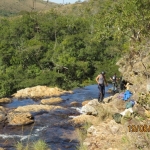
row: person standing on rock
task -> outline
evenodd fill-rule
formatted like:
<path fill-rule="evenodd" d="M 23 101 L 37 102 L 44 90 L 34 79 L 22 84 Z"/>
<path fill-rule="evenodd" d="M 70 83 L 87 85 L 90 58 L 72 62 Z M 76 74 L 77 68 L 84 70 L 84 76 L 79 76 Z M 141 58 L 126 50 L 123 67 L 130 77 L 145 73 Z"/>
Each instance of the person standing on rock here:
<path fill-rule="evenodd" d="M 105 94 L 105 83 L 107 87 L 107 82 L 105 76 L 105 72 L 104 71 L 102 72 L 96 77 L 96 81 L 98 84 L 99 93 L 98 100 L 99 102 L 103 102 L 103 101 Z"/>
<path fill-rule="evenodd" d="M 118 87 L 117 82 L 118 79 L 115 72 L 114 74 L 111 78 L 110 76 L 110 80 L 112 81 L 113 89 L 114 94 L 117 90 L 117 85 Z"/>

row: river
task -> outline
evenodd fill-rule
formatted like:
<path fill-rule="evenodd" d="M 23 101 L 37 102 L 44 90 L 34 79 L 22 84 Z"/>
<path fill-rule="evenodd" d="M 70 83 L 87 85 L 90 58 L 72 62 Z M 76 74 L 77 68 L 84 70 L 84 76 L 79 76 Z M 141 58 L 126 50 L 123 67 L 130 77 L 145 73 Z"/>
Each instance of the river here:
<path fill-rule="evenodd" d="M 75 89 L 72 94 L 66 94 L 61 96 L 62 100 L 63 98 L 63 103 L 62 103 L 58 105 L 62 106 L 66 108 L 66 110 L 58 110 L 51 112 L 41 112 L 33 115 L 35 120 L 34 124 L 23 126 L 13 126 L 7 125 L 3 127 L 0 126 L 0 147 L 2 147 L 6 149 L 7 150 L 15 150 L 14 146 L 18 141 L 23 143 L 26 144 L 33 141 L 40 139 L 44 140 L 48 145 L 51 150 L 76 150 L 76 147 L 78 143 L 78 137 L 75 131 L 76 127 L 68 122 L 71 118 L 70 116 L 75 116 L 80 115 L 79 109 L 80 111 L 80 107 L 76 108 L 70 106 L 70 103 L 75 101 L 81 103 L 86 100 L 90 100 L 94 99 L 98 97 L 98 89 L 97 85 L 91 85 L 84 87 Z M 31 99 L 23 99 L 21 100 L 13 99 L 12 103 L 3 106 L 10 110 L 17 108 L 18 106 L 22 106 L 36 104 L 40 104 L 40 99 L 39 101 L 35 101 Z M 111 96 L 109 95 L 111 94 L 107 93 L 107 90 L 112 87 L 109 84 L 107 88 L 106 86 L 106 92 L 105 97 Z"/>

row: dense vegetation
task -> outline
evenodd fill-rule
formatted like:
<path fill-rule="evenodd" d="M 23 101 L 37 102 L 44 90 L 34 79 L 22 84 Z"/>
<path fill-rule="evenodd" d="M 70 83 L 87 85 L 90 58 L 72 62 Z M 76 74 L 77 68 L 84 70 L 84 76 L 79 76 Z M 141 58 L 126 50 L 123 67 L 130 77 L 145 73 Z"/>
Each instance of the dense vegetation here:
<path fill-rule="evenodd" d="M 149 35 L 149 29 L 150 25 L 149 23 L 150 15 L 149 6 L 150 1 L 146 0 L 142 1 L 138 0 L 118 0 L 114 1 L 108 0 L 92 0 L 77 8 L 72 5 L 72 10 L 76 8 L 76 13 L 68 13 L 53 9 L 46 13 L 36 12 L 25 12 L 20 16 L 14 18 L 0 19 L 0 41 L 1 39 L 0 48 L 0 97 L 8 96 L 19 89 L 38 85 L 57 86 L 64 89 L 68 89 L 79 86 L 82 86 L 94 81 L 95 83 L 95 77 L 99 72 L 103 70 L 107 72 L 107 77 L 111 76 L 114 72 L 118 73 L 118 69 L 115 64 L 122 54 L 123 54 L 128 50 L 131 45 L 131 39 L 133 39 L 132 46 L 144 42 Z"/>

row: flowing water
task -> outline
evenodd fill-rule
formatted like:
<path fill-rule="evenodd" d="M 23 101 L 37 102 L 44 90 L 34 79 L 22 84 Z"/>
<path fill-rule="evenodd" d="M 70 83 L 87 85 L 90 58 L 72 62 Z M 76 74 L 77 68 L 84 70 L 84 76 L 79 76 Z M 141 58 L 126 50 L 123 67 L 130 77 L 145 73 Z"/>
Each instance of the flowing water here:
<path fill-rule="evenodd" d="M 79 111 L 76 111 L 81 109 L 79 108 L 72 107 L 71 108 L 70 103 L 75 101 L 81 103 L 86 100 L 90 100 L 94 99 L 98 97 L 98 89 L 97 85 L 91 85 L 83 88 L 79 88 L 74 90 L 72 94 L 66 94 L 61 96 L 62 100 L 63 98 L 63 103 L 62 103 L 58 105 L 62 106 L 66 108 L 66 110 L 60 110 L 58 109 L 54 111 L 48 112 L 42 112 L 34 114 L 34 120 L 35 120 L 34 124 L 23 126 L 12 126 L 8 125 L 0 127 L 0 147 L 2 147 L 6 149 L 7 150 L 15 150 L 14 146 L 16 142 L 21 142 L 26 144 L 32 141 L 37 141 L 35 140 L 41 139 L 45 141 L 49 146 L 52 150 L 76 150 L 76 147 L 78 143 L 78 135 L 77 135 L 75 130 L 75 126 L 68 122 L 71 118 L 70 116 L 75 116 L 80 115 Z M 13 109 L 19 107 L 17 106 L 22 106 L 36 104 L 40 104 L 40 99 L 39 101 L 35 101 L 31 99 L 26 99 L 20 100 L 14 99 L 12 103 L 4 105 L 7 109 Z M 111 86 L 110 84 L 107 88 L 106 86 L 106 92 Z M 106 97 L 110 96 L 110 94 L 106 93 L 105 96 Z"/>

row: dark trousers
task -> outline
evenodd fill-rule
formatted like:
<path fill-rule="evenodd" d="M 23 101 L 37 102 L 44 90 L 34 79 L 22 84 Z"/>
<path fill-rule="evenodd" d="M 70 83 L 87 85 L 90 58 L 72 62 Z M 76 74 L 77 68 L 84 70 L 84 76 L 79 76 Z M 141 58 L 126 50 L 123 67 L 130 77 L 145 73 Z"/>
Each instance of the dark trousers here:
<path fill-rule="evenodd" d="M 99 90 L 98 101 L 101 102 L 103 101 L 105 93 L 105 85 L 103 84 L 99 84 L 98 87 Z"/>
<path fill-rule="evenodd" d="M 117 87 L 117 83 L 115 82 L 111 83 L 113 84 L 113 91 L 115 92 Z"/>

